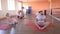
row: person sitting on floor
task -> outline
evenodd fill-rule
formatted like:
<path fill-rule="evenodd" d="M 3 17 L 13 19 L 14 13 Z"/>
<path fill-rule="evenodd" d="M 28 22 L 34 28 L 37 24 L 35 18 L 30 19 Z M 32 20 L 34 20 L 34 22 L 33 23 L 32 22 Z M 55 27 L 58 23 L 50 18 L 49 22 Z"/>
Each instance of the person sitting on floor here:
<path fill-rule="evenodd" d="M 8 12 L 6 15 L 6 21 L 5 19 L 6 22 L 5 23 L 12 26 L 16 25 L 18 22 L 16 18 L 13 17 L 12 18 Z"/>
<path fill-rule="evenodd" d="M 21 9 L 18 13 L 17 17 L 20 19 L 22 19 L 24 16 L 23 11 Z"/>
<path fill-rule="evenodd" d="M 46 28 L 49 24 L 50 23 L 46 22 L 46 17 L 42 12 L 42 11 L 38 13 L 36 17 L 38 21 L 35 23 L 38 28 L 42 30 Z"/>

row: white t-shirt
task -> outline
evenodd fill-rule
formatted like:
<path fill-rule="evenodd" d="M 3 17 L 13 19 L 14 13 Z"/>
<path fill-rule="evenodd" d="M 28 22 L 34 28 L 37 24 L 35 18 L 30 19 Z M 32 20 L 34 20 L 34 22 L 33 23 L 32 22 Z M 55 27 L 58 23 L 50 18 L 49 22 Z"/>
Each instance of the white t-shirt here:
<path fill-rule="evenodd" d="M 45 22 L 46 16 L 45 15 L 41 15 L 39 19 L 38 18 L 38 22 Z"/>
<path fill-rule="evenodd" d="M 40 13 L 36 13 L 36 18 L 39 19 L 41 15 Z"/>
<path fill-rule="evenodd" d="M 19 14 L 18 15 L 18 16 L 22 16 L 22 13 L 21 13 Z"/>
<path fill-rule="evenodd" d="M 38 22 L 37 23 L 41 25 L 45 25 L 44 24 L 46 17 L 45 15 L 42 15 L 39 13 L 36 14 L 36 19 L 38 19 Z"/>
<path fill-rule="evenodd" d="M 44 22 L 44 21 L 46 17 L 45 15 L 40 15 L 42 14 L 38 13 L 37 12 L 36 17 L 38 20 L 38 22 Z"/>
<path fill-rule="evenodd" d="M 40 17 L 38 19 L 38 24 L 43 25 L 44 25 L 44 24 L 46 17 L 45 15 L 40 15 Z"/>

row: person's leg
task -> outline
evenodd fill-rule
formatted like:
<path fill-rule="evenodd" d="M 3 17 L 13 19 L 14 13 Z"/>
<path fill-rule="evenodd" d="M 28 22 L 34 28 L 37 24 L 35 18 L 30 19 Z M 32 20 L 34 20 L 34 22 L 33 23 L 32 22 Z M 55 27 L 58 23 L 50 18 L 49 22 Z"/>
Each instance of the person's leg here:
<path fill-rule="evenodd" d="M 20 17 L 21 20 L 23 17 Z"/>
<path fill-rule="evenodd" d="M 19 16 L 16 17 L 19 18 Z"/>
<path fill-rule="evenodd" d="M 44 30 L 43 29 L 47 28 L 50 23 L 49 22 L 45 22 L 44 25 L 45 26 L 40 29 Z"/>
<path fill-rule="evenodd" d="M 44 25 L 47 26 L 51 23 L 48 22 L 45 22 Z"/>

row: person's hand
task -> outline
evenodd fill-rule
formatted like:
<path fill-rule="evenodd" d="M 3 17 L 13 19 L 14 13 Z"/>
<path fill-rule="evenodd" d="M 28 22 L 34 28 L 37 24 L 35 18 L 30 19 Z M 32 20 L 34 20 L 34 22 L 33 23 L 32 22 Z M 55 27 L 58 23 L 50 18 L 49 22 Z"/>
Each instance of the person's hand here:
<path fill-rule="evenodd" d="M 39 27 L 40 30 L 43 30 L 45 28 L 41 28 Z"/>
<path fill-rule="evenodd" d="M 41 28 L 42 31 L 44 28 Z"/>
<path fill-rule="evenodd" d="M 40 26 L 39 29 L 41 29 Z"/>

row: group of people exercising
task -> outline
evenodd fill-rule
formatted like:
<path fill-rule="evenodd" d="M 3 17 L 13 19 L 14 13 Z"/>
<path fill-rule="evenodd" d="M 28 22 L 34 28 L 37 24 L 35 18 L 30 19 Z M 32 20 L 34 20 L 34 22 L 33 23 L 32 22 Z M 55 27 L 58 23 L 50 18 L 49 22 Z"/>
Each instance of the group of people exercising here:
<path fill-rule="evenodd" d="M 46 15 L 44 15 L 43 11 L 38 11 L 36 14 L 36 23 L 35 23 L 38 28 L 42 30 L 46 28 L 49 24 L 50 23 L 46 22 Z M 17 18 L 19 19 L 23 19 L 24 15 L 23 11 L 21 9 L 19 12 L 18 10 Z M 19 22 L 15 19 L 12 19 L 13 24 L 14 23 Z M 8 13 L 6 14 L 7 20 L 9 18 L 9 14 Z"/>

